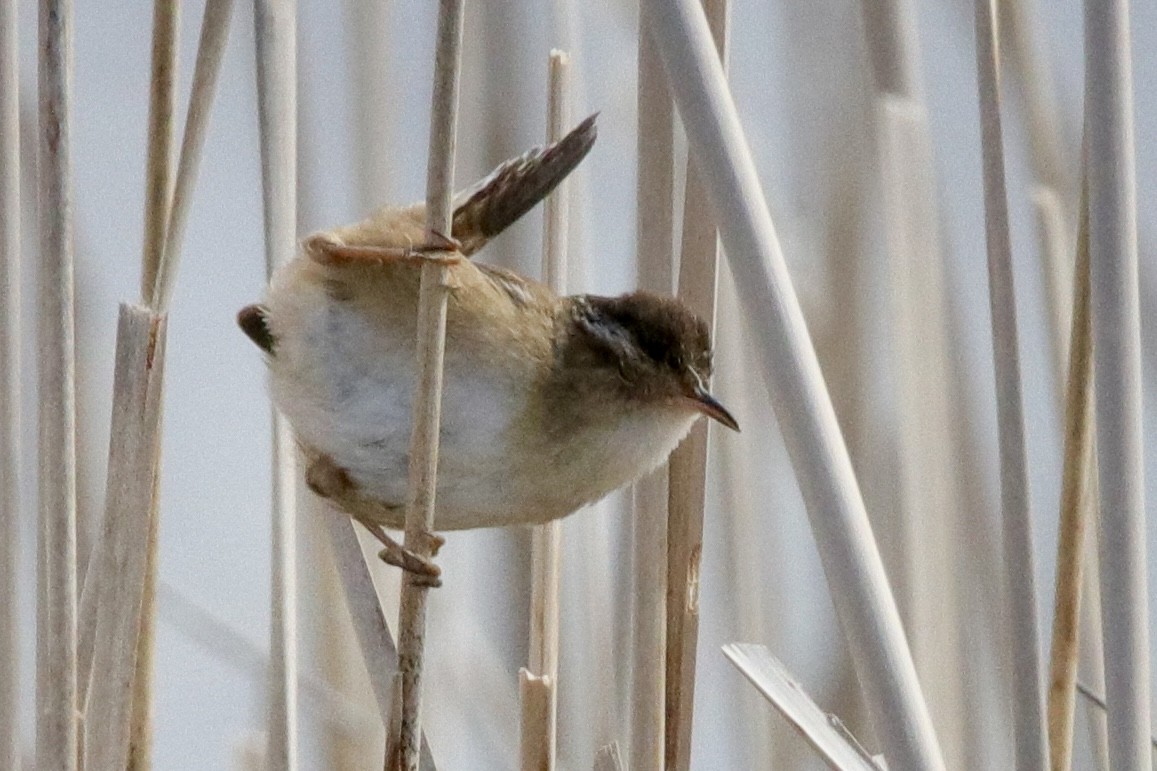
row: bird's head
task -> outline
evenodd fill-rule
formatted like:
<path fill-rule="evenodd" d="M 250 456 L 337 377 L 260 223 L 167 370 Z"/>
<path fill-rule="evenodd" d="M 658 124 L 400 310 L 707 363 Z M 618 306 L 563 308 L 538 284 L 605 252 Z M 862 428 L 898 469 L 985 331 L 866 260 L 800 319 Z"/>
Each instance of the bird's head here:
<path fill-rule="evenodd" d="M 588 372 L 601 387 L 594 388 L 596 392 L 610 388 L 627 398 L 648 404 L 665 404 L 703 414 L 734 430 L 739 428 L 733 416 L 707 391 L 706 384 L 712 372 L 712 353 L 710 335 L 706 324 L 677 300 L 643 292 L 636 292 L 616 297 L 579 296 L 575 298 L 572 317 L 573 329 L 563 354 L 565 366 Z"/>

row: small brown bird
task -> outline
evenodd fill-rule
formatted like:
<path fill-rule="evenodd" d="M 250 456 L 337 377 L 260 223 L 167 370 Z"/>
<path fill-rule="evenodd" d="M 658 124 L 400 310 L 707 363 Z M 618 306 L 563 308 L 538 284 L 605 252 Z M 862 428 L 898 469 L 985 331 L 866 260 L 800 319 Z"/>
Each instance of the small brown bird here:
<path fill-rule="evenodd" d="M 702 414 L 738 431 L 734 418 L 705 389 L 713 368 L 708 327 L 675 299 L 638 292 L 613 298 L 584 295 L 559 297 L 543 285 L 504 270 L 459 258 L 450 265 L 453 287 L 448 300 L 436 521 L 439 530 L 545 522 L 560 518 L 634 480 L 663 461 Z M 363 222 L 306 237 L 296 258 L 274 274 L 265 303 L 242 309 L 237 320 L 247 335 L 268 354 L 273 402 L 291 424 L 308 460 L 307 480 L 312 489 L 361 522 L 386 546 L 382 559 L 437 581 L 438 567 L 397 545 L 382 527 L 402 528 L 407 497 L 408 455 L 416 374 L 416 314 L 422 253 L 451 248 L 469 257 L 546 196 L 585 156 L 597 136 L 593 115 L 560 141 L 509 161 L 455 201 L 451 239 L 425 232 L 425 204 L 381 209 Z"/>

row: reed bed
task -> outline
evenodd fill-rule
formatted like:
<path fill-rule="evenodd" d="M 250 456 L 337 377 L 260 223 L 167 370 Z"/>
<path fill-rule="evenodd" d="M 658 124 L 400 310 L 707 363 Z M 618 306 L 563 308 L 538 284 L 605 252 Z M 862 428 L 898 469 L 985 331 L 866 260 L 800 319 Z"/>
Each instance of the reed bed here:
<path fill-rule="evenodd" d="M 114 767 L 391 768 L 679 769 L 772 767 L 895 768 L 1139 769 L 1152 767 L 1145 475 L 1154 458 L 1143 405 L 1154 344 L 1139 318 L 1148 301 L 1137 228 L 1151 227 L 1153 86 L 1156 17 L 1124 0 L 1085 3 L 1083 19 L 1067 4 L 974 2 L 975 16 L 896 0 L 862 4 L 860 20 L 844 20 L 835 3 L 762 8 L 719 0 L 641 0 L 640 8 L 557 3 L 547 9 L 455 0 L 349 9 L 267 0 L 254 4 L 254 36 L 231 34 L 234 0 L 205 0 L 198 31 L 171 0 L 133 7 L 135 26 L 55 0 L 40 3 L 34 79 L 12 0 L 0 1 L 0 767 Z M 572 182 L 479 257 L 543 277 L 557 291 L 674 293 L 711 325 L 717 356 L 712 388 L 744 427 L 739 436 L 698 425 L 659 471 L 560 525 L 452 535 L 437 559 L 445 586 L 421 587 L 369 554 L 345 515 L 297 500 L 303 473 L 289 426 L 267 408 L 259 356 L 231 324 L 309 229 L 361 219 L 372 206 L 426 197 L 429 231 L 448 234 L 454 186 L 598 110 L 600 140 Z M 423 266 L 406 546 L 423 550 L 439 519 L 435 495 L 447 268 L 435 257 Z M 1039 624 L 1052 627 L 1047 713 Z M 141 76 L 126 90 L 109 79 L 130 67 Z M 1083 62 L 1086 87 L 1069 82 Z"/>

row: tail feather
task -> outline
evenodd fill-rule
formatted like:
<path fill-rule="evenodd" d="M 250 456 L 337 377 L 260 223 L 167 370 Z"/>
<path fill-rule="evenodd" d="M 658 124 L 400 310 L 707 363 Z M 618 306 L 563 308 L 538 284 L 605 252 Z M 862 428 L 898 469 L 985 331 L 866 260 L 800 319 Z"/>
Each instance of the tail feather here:
<path fill-rule="evenodd" d="M 238 324 L 244 333 L 260 348 L 268 354 L 273 354 L 276 341 L 267 324 L 267 308 L 259 304 L 254 304 L 244 308 L 238 313 L 237 320 Z"/>
<path fill-rule="evenodd" d="M 586 119 L 559 141 L 543 147 L 537 147 L 502 164 L 488 176 L 469 189 L 458 194 L 452 224 L 452 236 L 461 243 L 461 252 L 467 256 L 476 253 L 491 239 L 511 225 L 543 199 L 577 166 L 590 150 L 597 136 L 596 113 Z"/>

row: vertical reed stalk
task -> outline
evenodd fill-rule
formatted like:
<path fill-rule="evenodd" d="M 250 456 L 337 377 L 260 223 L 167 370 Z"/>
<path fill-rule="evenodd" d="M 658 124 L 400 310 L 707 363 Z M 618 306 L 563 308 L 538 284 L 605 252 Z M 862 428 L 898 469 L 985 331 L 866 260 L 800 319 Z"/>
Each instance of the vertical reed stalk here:
<path fill-rule="evenodd" d="M 271 273 L 280 265 L 294 256 L 296 243 L 296 3 L 292 0 L 257 0 L 254 7 L 257 64 L 258 104 L 261 139 L 263 206 L 267 273 Z M 276 411 L 272 417 L 272 465 L 273 497 L 271 533 L 271 653 L 268 743 L 267 759 L 273 768 L 292 769 L 297 766 L 297 687 L 296 592 L 296 479 L 294 446 L 289 427 Z"/>
<path fill-rule="evenodd" d="M 180 3 L 175 0 L 157 0 L 154 5 L 151 71 L 147 137 L 144 233 L 142 249 L 141 298 L 144 303 L 151 303 L 159 265 L 163 256 L 166 226 L 171 203 L 173 134 L 178 60 L 178 43 Z"/>
<path fill-rule="evenodd" d="M 414 404 L 405 539 L 405 547 L 425 557 L 430 553 L 429 537 L 434 517 L 447 301 L 451 282 L 449 264 L 434 258 L 423 263 L 421 270 L 417 332 L 418 379 Z M 431 111 L 426 204 L 427 232 L 450 235 L 464 4 L 463 0 L 439 0 L 432 107 Z M 400 595 L 398 668 L 401 674 L 401 715 L 397 746 L 389 749 L 389 766 L 396 771 L 413 771 L 418 768 L 422 677 L 428 588 L 415 581 L 413 574 L 405 574 Z"/>
<path fill-rule="evenodd" d="M 76 769 L 78 760 L 77 695 L 77 650 L 76 447 L 72 175 L 71 163 L 72 7 L 70 0 L 41 0 L 39 15 L 39 174 L 40 252 L 38 373 L 39 377 L 39 527 L 37 593 L 37 767 L 45 769 Z"/>
<path fill-rule="evenodd" d="M 1048 733 L 1051 767 L 1055 771 L 1066 771 L 1072 767 L 1073 726 L 1078 665 L 1080 607 L 1090 503 L 1089 485 L 1093 456 L 1092 333 L 1090 319 L 1089 256 L 1087 186 L 1082 184 L 1082 190 L 1074 278 L 1067 386 L 1065 391 L 1064 450 L 1052 640 L 1048 697 Z"/>
<path fill-rule="evenodd" d="M 145 203 L 140 296 L 142 303 L 157 307 L 153 293 L 156 276 L 164 260 L 166 228 L 172 201 L 172 146 L 178 61 L 179 3 L 169 0 L 158 0 L 154 5 L 152 52 L 147 138 Z M 148 769 L 151 764 L 152 671 L 155 630 L 155 603 L 158 562 L 158 497 L 161 429 L 159 420 L 151 429 L 156 432 L 156 437 L 141 437 L 146 441 L 153 440 L 153 484 L 146 529 L 143 589 L 138 616 L 139 636 L 134 636 L 135 655 L 127 766 L 131 769 Z M 163 359 L 157 362 L 156 379 L 163 382 Z M 163 335 L 166 328 L 162 309 L 157 320 Z M 129 355 L 118 340 L 119 355 Z M 86 681 L 81 687 L 82 694 L 88 686 Z"/>
<path fill-rule="evenodd" d="M 966 673 L 979 668 L 965 657 L 964 628 L 970 621 L 961 616 L 964 573 L 954 541 L 963 522 L 973 526 L 960 496 L 960 468 L 968 461 L 952 441 L 963 429 L 952 421 L 953 338 L 948 311 L 950 292 L 942 243 L 940 203 L 934 171 L 933 145 L 920 76 L 920 45 L 914 0 L 866 0 L 861 6 L 876 95 L 875 120 L 891 300 L 889 315 L 898 414 L 896 453 L 899 469 L 896 502 L 872 513 L 875 526 L 901 535 L 884 539 L 884 557 L 910 639 L 913 655 L 950 766 L 969 763 L 971 746 L 967 738 L 967 691 L 981 689 Z"/>
<path fill-rule="evenodd" d="M 165 342 L 165 316 L 144 307 L 122 304 L 119 318 L 105 511 L 99 549 L 89 561 L 98 579 L 85 593 L 95 592 L 96 619 L 91 654 L 91 684 L 87 690 L 84 752 L 86 769 L 123 768 L 128 764 L 139 634 L 143 631 L 141 614 L 145 592 L 150 527 L 154 511 L 155 479 L 158 470 Z"/>
<path fill-rule="evenodd" d="M 692 158 L 707 190 L 753 340 L 754 358 L 763 373 L 803 495 L 837 612 L 889 764 L 904 769 L 942 769 L 944 765 L 857 484 L 789 276 L 704 13 L 693 0 L 643 0 L 643 14 L 661 54 L 687 133 Z"/>
<path fill-rule="evenodd" d="M 164 232 L 163 258 L 156 271 L 154 286 L 150 288 L 154 306 L 166 312 L 170 304 L 189 212 L 198 175 L 200 163 L 228 34 L 234 0 L 206 0 L 191 90 L 178 163 L 172 206 L 167 209 L 168 218 Z"/>
<path fill-rule="evenodd" d="M 667 512 L 667 468 L 661 467 L 634 483 L 632 505 L 634 589 L 634 631 L 632 665 L 630 767 L 636 771 L 661 771 L 664 761 L 665 711 L 666 589 L 668 549 Z M 637 145 L 638 155 L 636 242 L 639 288 L 667 296 L 674 292 L 673 259 L 674 130 L 672 101 L 664 80 L 657 49 L 640 16 L 638 43 Z"/>
<path fill-rule="evenodd" d="M 20 752 L 19 667 L 19 570 L 21 502 L 20 489 L 20 312 L 21 307 L 20 254 L 20 150 L 17 8 L 17 0 L 0 0 L 0 294 L 4 299 L 0 317 L 0 767 L 18 770 Z"/>
<path fill-rule="evenodd" d="M 666 591 L 665 731 L 664 744 L 665 767 L 674 771 L 687 771 L 690 767 L 699 619 L 700 560 L 702 553 L 708 453 L 709 421 L 699 420 L 669 459 L 668 540 Z M 689 308 L 709 324 L 714 348 L 718 262 L 718 233 L 711 215 L 706 191 L 695 169 L 688 163 L 683 206 L 683 221 L 677 294 Z M 704 0 L 703 4 L 718 54 L 726 69 L 728 0 Z"/>
<path fill-rule="evenodd" d="M 1005 177 L 994 0 L 976 0 L 976 45 L 983 166 L 986 235 L 999 434 L 1001 497 L 1003 520 L 1004 579 L 1013 667 L 1013 712 L 1017 770 L 1024 771 L 1044 770 L 1049 762 L 1041 687 L 1040 641 L 1037 618 L 1034 559 L 1027 475 L 1022 391 L 1019 370 L 1019 351 L 1008 210 Z"/>
<path fill-rule="evenodd" d="M 176 66 L 176 6 L 157 3 L 149 148 L 150 158 L 146 197 L 144 253 L 142 261 L 142 293 L 153 309 L 123 307 L 117 342 L 118 379 L 115 392 L 105 519 L 81 603 L 82 690 L 87 714 L 85 756 L 90 767 L 148 768 L 151 761 L 151 682 L 157 561 L 157 490 L 160 462 L 160 420 L 167 310 L 183 228 L 172 229 L 172 218 L 181 219 L 191 200 L 193 180 L 184 164 L 171 200 L 169 194 L 171 139 L 157 140 L 156 132 L 171 133 L 173 82 Z M 217 14 L 219 3 L 208 3 L 182 155 L 198 154 L 205 137 L 194 116 L 208 113 L 213 93 L 213 72 L 221 62 L 205 55 L 205 39 L 223 35 L 229 14 Z"/>
<path fill-rule="evenodd" d="M 556 760 L 558 687 L 559 600 L 561 549 L 561 521 L 555 520 L 535 527 L 532 536 L 529 665 L 520 672 L 522 703 L 521 768 L 525 771 L 554 770 Z M 568 227 L 568 187 L 564 181 L 545 201 L 543 245 L 543 281 L 560 296 L 566 292 Z M 562 138 L 569 123 L 569 57 L 563 51 L 553 50 L 549 59 L 547 141 L 554 142 Z"/>
<path fill-rule="evenodd" d="M 1087 0 L 1085 4 L 1085 100 L 1090 252 L 1098 466 L 1101 516 L 1100 563 L 1110 764 L 1113 771 L 1134 771 L 1151 768 L 1149 628 L 1146 581 L 1146 535 L 1142 419 L 1138 268 L 1129 3 L 1125 0 Z"/>

